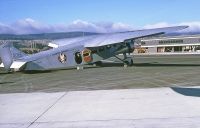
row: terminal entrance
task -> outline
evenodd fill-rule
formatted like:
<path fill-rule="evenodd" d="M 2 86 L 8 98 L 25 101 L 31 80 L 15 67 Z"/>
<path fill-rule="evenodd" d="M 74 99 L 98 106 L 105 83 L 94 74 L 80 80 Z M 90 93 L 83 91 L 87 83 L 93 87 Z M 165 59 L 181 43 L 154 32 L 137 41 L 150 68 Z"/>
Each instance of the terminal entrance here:
<path fill-rule="evenodd" d="M 174 52 L 182 52 L 182 46 L 175 46 L 174 48 Z"/>

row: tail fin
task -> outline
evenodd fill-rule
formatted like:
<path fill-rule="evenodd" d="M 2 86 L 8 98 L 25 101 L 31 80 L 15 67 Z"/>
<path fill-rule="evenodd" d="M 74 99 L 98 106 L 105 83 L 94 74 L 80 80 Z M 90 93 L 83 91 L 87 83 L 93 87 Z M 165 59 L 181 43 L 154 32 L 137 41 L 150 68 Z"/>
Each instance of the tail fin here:
<path fill-rule="evenodd" d="M 5 43 L 1 45 L 0 48 L 0 55 L 3 65 L 4 63 L 4 68 L 9 71 L 10 69 L 11 63 L 12 65 L 13 59 L 12 54 L 10 48 L 12 44 L 10 43 Z"/>
<path fill-rule="evenodd" d="M 9 71 L 12 64 L 14 60 L 15 59 L 19 58 L 26 55 L 26 54 L 13 47 L 13 44 L 11 42 L 7 42 L 3 44 L 0 46 L 0 54 L 1 60 L 3 64 L 5 69 L 8 71 Z"/>

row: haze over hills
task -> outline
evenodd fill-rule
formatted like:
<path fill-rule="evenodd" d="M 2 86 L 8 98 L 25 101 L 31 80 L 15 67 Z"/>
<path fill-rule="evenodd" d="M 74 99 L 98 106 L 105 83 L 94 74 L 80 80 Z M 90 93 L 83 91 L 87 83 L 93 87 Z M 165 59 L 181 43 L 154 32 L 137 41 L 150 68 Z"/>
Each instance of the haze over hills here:
<path fill-rule="evenodd" d="M 68 38 L 77 37 L 91 35 L 99 34 L 100 33 L 86 32 L 63 32 L 59 33 L 49 33 L 33 34 L 24 34 L 20 35 L 10 34 L 0 34 L 0 40 L 34 40 L 47 39 L 52 40 L 57 39 Z"/>

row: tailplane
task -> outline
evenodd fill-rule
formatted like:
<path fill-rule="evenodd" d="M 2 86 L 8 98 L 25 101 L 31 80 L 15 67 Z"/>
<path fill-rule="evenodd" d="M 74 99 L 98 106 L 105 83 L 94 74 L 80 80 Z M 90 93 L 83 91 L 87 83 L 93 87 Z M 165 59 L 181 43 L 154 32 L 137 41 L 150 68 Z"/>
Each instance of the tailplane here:
<path fill-rule="evenodd" d="M 12 54 L 10 48 L 12 44 L 10 43 L 5 43 L 1 45 L 0 48 L 0 54 L 1 60 L 3 64 L 5 69 L 8 71 L 10 70 L 10 67 L 13 61 L 13 59 Z"/>
<path fill-rule="evenodd" d="M 7 42 L 1 45 L 0 46 L 0 57 L 3 64 L 3 67 L 8 71 L 10 71 L 11 66 L 16 59 L 21 57 L 26 56 L 26 54 L 13 47 L 13 44 L 11 42 Z"/>

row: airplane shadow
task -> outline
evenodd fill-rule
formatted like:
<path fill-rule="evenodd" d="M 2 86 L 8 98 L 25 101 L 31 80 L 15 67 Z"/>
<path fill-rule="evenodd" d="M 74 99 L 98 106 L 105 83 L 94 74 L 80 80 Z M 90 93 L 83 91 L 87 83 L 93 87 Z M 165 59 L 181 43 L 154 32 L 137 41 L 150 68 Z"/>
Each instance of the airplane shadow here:
<path fill-rule="evenodd" d="M 157 67 L 161 66 L 159 67 L 165 66 L 169 66 L 174 67 L 181 66 L 185 67 L 190 66 L 200 66 L 200 64 L 169 64 L 171 63 L 167 64 L 154 62 L 150 63 L 134 63 L 133 66 L 138 67 Z M 120 63 L 109 63 L 111 62 L 107 63 L 103 62 L 104 63 L 97 63 L 97 66 L 104 67 L 120 67 L 124 65 L 125 64 L 118 62 Z"/>
<path fill-rule="evenodd" d="M 171 63 L 167 64 L 163 64 L 154 62 L 155 63 L 134 63 L 133 66 L 140 67 L 152 67 L 156 66 L 154 67 L 165 66 L 171 66 L 172 67 L 181 66 L 185 67 L 190 66 L 200 66 L 200 64 L 169 64 Z"/>
<path fill-rule="evenodd" d="M 28 74 L 32 74 L 45 73 L 49 73 L 54 71 L 52 70 L 47 70 L 41 71 L 37 70 L 34 70 L 30 71 L 23 71 L 23 73 Z"/>
<path fill-rule="evenodd" d="M 2 75 L 13 74 L 11 72 L 0 72 L 0 75 Z"/>
<path fill-rule="evenodd" d="M 74 67 L 72 68 L 63 69 L 49 70 L 42 70 L 44 71 L 36 70 L 26 71 L 22 71 L 23 73 L 28 74 L 33 74 L 48 73 L 60 71 L 67 70 L 78 70 Z M 91 66 L 93 65 L 86 67 L 83 68 L 85 69 L 95 68 L 108 67 L 119 67 L 123 66 L 123 63 L 97 63 L 96 66 Z"/>
<path fill-rule="evenodd" d="M 157 67 L 161 66 L 159 67 L 166 66 L 173 66 L 171 67 L 175 66 L 173 67 L 180 66 L 186 67 L 189 66 L 200 66 L 200 64 L 162 64 L 155 62 L 151 62 L 153 63 L 134 63 L 133 66 L 138 67 Z M 100 62 L 95 64 L 97 65 L 96 66 L 86 67 L 83 68 L 94 68 L 109 67 L 123 67 L 124 65 L 123 63 L 119 62 L 112 62 L 114 63 L 108 62 L 109 63 L 103 62 L 104 63 Z M 50 70 L 45 70 L 41 71 L 37 70 L 29 71 L 22 71 L 23 73 L 28 74 L 33 74 L 44 73 L 48 73 L 55 72 L 61 70 L 72 70 L 77 68 L 68 68 L 70 69 L 66 69 Z M 0 75 L 10 74 L 13 72 L 0 72 Z"/>
<path fill-rule="evenodd" d="M 112 62 L 114 63 L 110 62 L 106 63 L 107 62 L 99 62 L 95 64 L 100 67 L 119 67 L 124 65 L 125 64 L 118 62 L 119 63 Z"/>
<path fill-rule="evenodd" d="M 185 96 L 191 96 L 196 97 L 200 97 L 200 88 L 189 88 L 175 87 L 171 87 L 172 90 L 176 92 Z"/>
<path fill-rule="evenodd" d="M 13 82 L 0 82 L 0 86 L 2 84 L 6 84 L 15 83 Z"/>

